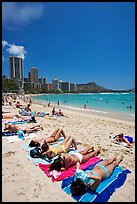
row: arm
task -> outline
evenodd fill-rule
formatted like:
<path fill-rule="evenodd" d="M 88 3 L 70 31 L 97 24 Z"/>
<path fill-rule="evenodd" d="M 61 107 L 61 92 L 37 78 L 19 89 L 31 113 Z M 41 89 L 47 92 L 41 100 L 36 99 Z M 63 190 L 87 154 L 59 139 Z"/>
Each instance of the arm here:
<path fill-rule="evenodd" d="M 131 143 L 125 138 L 123 138 L 123 140 L 126 144 L 127 142 L 127 145 L 131 147 Z"/>
<path fill-rule="evenodd" d="M 80 162 L 77 162 L 76 165 L 76 169 L 81 169 L 80 166 Z"/>
<path fill-rule="evenodd" d="M 101 181 L 102 180 L 100 176 L 94 176 L 90 175 L 90 178 L 95 180 L 95 182 L 88 185 L 88 188 L 92 191 L 96 190 L 96 189 L 99 185 Z"/>

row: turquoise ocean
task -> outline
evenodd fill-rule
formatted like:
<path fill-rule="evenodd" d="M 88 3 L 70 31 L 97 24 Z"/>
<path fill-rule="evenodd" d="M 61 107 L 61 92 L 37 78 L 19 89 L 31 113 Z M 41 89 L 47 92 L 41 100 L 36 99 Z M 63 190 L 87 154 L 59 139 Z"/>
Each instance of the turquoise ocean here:
<path fill-rule="evenodd" d="M 126 119 L 126 116 L 130 121 L 130 117 L 133 121 L 135 117 L 135 94 L 133 93 L 82 93 L 78 94 L 47 94 L 37 95 L 32 97 L 32 100 L 38 103 L 47 105 L 49 103 L 53 106 L 57 107 L 57 105 L 59 101 L 59 106 L 64 107 L 70 108 L 71 109 L 82 110 L 87 111 L 93 113 L 100 113 L 105 115 L 109 114 L 109 116 L 111 115 L 115 116 L 116 115 L 120 117 L 122 117 Z M 84 105 L 86 105 L 86 110 L 84 109 Z"/>

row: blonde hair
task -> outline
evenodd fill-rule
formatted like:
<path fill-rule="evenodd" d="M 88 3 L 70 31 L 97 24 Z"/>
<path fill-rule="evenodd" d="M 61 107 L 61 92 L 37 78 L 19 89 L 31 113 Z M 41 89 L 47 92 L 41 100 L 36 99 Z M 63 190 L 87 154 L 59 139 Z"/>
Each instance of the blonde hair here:
<path fill-rule="evenodd" d="M 117 136 L 123 137 L 124 136 L 123 133 L 121 133 Z"/>

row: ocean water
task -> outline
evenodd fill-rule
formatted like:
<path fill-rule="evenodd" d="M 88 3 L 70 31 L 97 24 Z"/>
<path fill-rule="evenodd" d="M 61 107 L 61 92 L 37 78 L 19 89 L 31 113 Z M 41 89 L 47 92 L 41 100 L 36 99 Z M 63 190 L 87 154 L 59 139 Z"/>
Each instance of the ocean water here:
<path fill-rule="evenodd" d="M 78 94 L 46 94 L 34 96 L 32 98 L 33 101 L 47 105 L 50 101 L 51 105 L 56 105 L 59 103 L 63 107 L 67 107 L 73 109 L 77 109 L 84 110 L 84 105 L 86 105 L 86 111 L 99 113 L 106 114 L 112 114 L 130 118 L 133 119 L 135 116 L 135 94 L 133 93 L 82 93 Z M 128 107 L 131 106 L 131 108 Z"/>

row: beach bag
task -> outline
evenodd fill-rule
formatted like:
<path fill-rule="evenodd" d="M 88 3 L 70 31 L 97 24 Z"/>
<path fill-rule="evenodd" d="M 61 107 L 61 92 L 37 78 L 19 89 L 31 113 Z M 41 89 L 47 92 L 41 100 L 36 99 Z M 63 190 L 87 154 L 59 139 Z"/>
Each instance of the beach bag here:
<path fill-rule="evenodd" d="M 42 156 L 41 152 L 41 148 L 39 147 L 35 147 L 34 149 L 30 150 L 30 156 L 33 158 L 41 158 Z"/>

